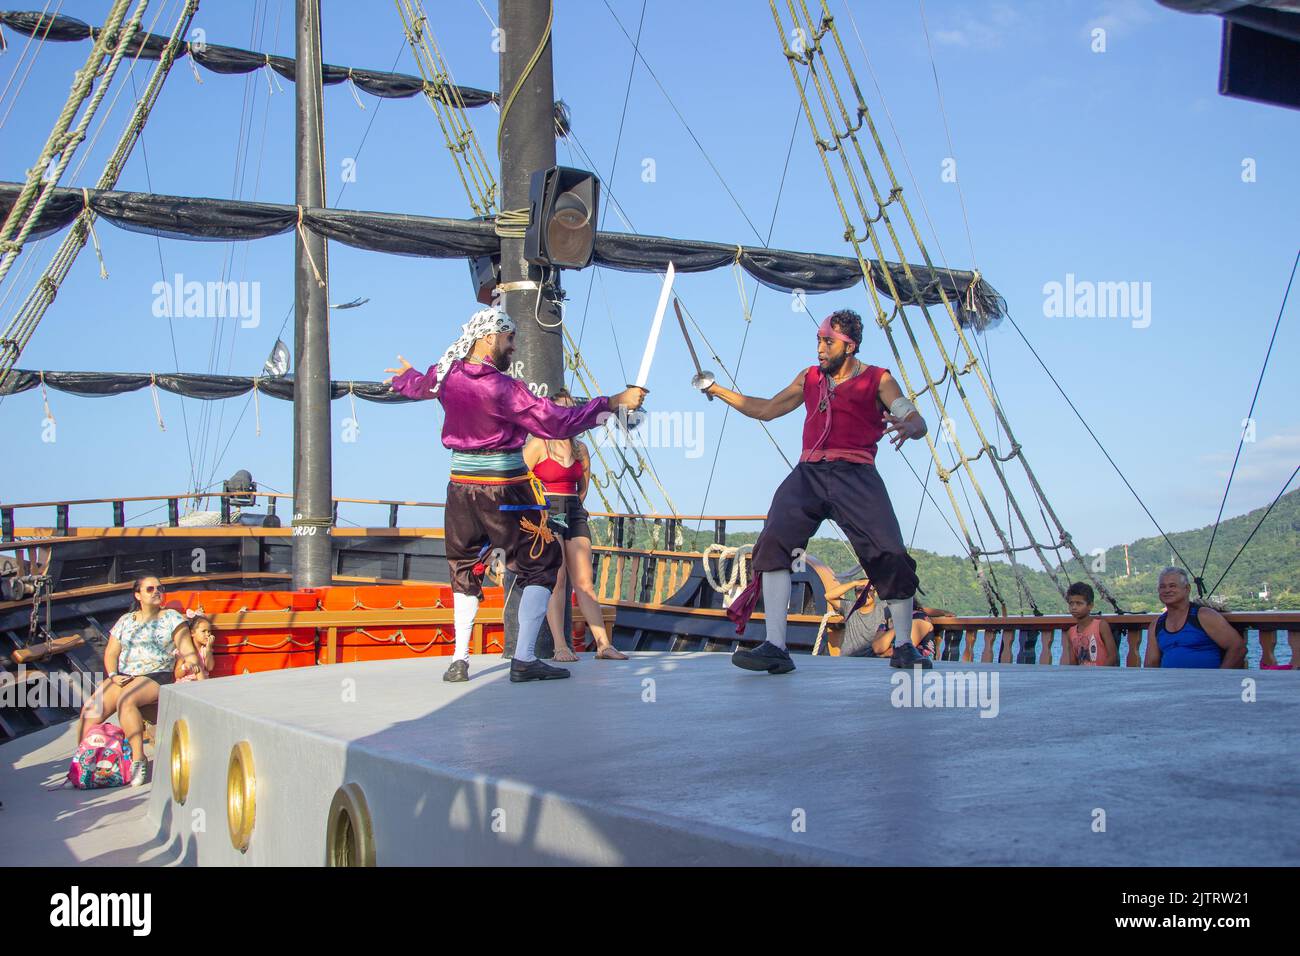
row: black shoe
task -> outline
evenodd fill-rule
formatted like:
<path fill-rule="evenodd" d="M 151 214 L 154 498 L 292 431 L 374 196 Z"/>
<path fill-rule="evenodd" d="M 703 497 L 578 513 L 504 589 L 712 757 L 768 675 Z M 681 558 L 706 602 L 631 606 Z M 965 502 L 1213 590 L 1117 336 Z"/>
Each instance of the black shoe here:
<path fill-rule="evenodd" d="M 901 645 L 895 645 L 890 660 L 890 666 L 896 668 L 908 668 L 919 666 L 923 669 L 930 669 L 934 666 L 931 660 L 920 653 L 911 642 Z"/>
<path fill-rule="evenodd" d="M 764 642 L 754 649 L 739 648 L 734 652 L 731 659 L 733 664 L 744 669 L 755 671 L 765 671 L 770 674 L 784 674 L 796 669 L 787 650 L 778 647 L 768 641 Z"/>
<path fill-rule="evenodd" d="M 444 682 L 463 682 L 468 681 L 469 677 L 468 672 L 468 660 L 457 659 L 452 662 L 443 676 Z"/>
<path fill-rule="evenodd" d="M 526 663 L 513 658 L 510 670 L 510 682 L 523 682 L 539 680 L 548 680 L 569 678 L 571 673 L 567 669 L 549 665 L 540 660 L 536 660 Z"/>

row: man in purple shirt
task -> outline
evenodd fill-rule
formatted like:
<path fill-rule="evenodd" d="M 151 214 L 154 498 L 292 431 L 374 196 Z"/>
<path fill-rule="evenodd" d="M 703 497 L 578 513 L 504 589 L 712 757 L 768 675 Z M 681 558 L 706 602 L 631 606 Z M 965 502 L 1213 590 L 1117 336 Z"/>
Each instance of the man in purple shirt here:
<path fill-rule="evenodd" d="M 437 398 L 444 407 L 443 444 L 453 452 L 445 509 L 445 549 L 452 576 L 456 652 L 443 680 L 455 682 L 468 680 L 469 639 L 481 596 L 486 557 L 492 548 L 500 548 L 522 592 L 519 610 L 519 635 L 509 677 L 512 682 L 567 678 L 570 671 L 546 664 L 535 657 L 535 644 L 562 558 L 561 544 L 546 525 L 545 502 L 522 458 L 522 448 L 530 434 L 549 439 L 568 439 L 597 425 L 602 416 L 620 409 L 635 410 L 641 406 L 646 390 L 633 387 L 612 397 L 598 397 L 573 409 L 533 395 L 524 383 L 505 374 L 514 351 L 515 325 L 502 308 L 490 307 L 474 314 L 459 338 L 436 364 L 420 375 L 400 354 L 390 388 L 412 399 Z"/>

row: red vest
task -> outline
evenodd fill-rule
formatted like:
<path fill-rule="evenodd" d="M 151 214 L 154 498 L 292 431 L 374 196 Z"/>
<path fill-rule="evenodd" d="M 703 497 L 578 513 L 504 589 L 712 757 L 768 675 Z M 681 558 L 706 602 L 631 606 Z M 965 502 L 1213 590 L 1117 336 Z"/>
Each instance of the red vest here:
<path fill-rule="evenodd" d="M 840 460 L 861 463 L 874 463 L 879 440 L 885 434 L 886 424 L 878 396 L 881 378 L 888 370 L 868 365 L 855 376 L 829 389 L 829 381 L 816 365 L 806 371 L 803 385 L 806 419 L 803 431 L 803 448 L 800 461 Z"/>

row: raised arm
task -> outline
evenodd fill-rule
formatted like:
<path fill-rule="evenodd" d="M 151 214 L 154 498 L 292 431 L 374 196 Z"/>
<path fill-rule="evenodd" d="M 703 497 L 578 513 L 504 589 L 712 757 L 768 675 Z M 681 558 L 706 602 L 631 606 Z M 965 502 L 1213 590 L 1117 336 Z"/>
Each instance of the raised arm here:
<path fill-rule="evenodd" d="M 878 393 L 881 404 L 886 410 L 884 417 L 888 425 L 885 432 L 891 435 L 890 441 L 897 450 L 907 439 L 919 439 L 925 436 L 928 430 L 925 420 L 912 402 L 904 396 L 901 388 L 889 372 L 885 372 L 881 378 Z"/>
<path fill-rule="evenodd" d="M 405 358 L 400 355 L 398 357 L 399 364 L 397 368 L 391 368 L 384 370 L 393 374 L 386 380 L 392 390 L 412 399 L 421 400 L 430 398 L 436 381 L 436 366 L 430 366 L 424 374 L 418 373 Z"/>
<path fill-rule="evenodd" d="M 869 585 L 869 580 L 865 578 L 856 580 L 836 585 L 826 590 L 825 597 L 828 603 L 838 600 L 851 590 L 855 588 Z"/>
<path fill-rule="evenodd" d="M 805 371 L 800 372 L 795 378 L 792 383 L 770 399 L 751 397 L 725 388 L 715 383 L 707 388 L 706 393 L 720 398 L 727 404 L 746 416 L 761 421 L 769 421 L 786 415 L 802 404 Z"/>
<path fill-rule="evenodd" d="M 515 423 L 537 438 L 558 440 L 570 438 L 599 424 L 601 415 L 615 410 L 612 398 L 599 396 L 575 407 L 560 406 L 549 399 L 534 396 L 523 382 L 511 379 L 512 385 L 506 392 L 504 405 L 501 410 L 501 416 Z"/>

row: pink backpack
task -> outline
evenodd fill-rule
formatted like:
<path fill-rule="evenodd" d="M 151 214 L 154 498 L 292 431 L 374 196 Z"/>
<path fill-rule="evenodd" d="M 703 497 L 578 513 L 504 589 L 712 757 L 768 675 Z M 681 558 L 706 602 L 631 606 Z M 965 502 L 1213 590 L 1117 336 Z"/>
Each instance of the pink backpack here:
<path fill-rule="evenodd" d="M 122 729 L 115 724 L 101 723 L 90 727 L 71 762 L 66 780 L 77 789 L 89 789 L 122 786 L 130 781 L 132 773 L 132 750 Z"/>

